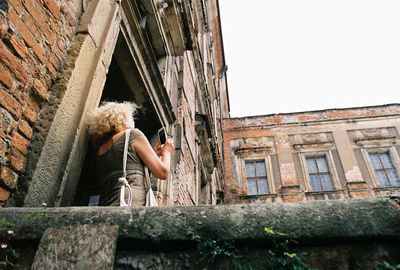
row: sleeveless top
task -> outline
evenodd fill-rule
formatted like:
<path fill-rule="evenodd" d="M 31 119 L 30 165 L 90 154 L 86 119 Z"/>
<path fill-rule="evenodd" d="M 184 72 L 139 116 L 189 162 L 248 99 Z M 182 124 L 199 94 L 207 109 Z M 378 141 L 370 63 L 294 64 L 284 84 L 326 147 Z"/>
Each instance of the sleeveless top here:
<path fill-rule="evenodd" d="M 96 171 L 98 179 L 102 179 L 111 173 L 123 170 L 123 156 L 125 139 L 125 135 L 123 133 L 112 146 L 111 148 L 107 150 L 104 154 L 100 155 L 96 155 L 96 162 L 95 160 L 96 167 Z M 139 129 L 133 128 L 135 129 L 131 129 L 129 146 L 128 148 L 127 163 L 126 170 L 139 170 L 144 173 L 144 168 L 143 163 L 140 159 L 136 152 L 132 147 L 131 144 L 138 139 L 145 136 Z"/>

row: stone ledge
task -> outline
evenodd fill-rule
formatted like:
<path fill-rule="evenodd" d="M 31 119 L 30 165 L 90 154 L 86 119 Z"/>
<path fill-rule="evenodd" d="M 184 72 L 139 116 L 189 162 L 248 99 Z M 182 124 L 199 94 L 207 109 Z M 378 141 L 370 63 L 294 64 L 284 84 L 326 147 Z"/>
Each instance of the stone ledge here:
<path fill-rule="evenodd" d="M 117 207 L 76 207 L 54 208 L 0 208 L 0 220 L 15 223 L 15 240 L 31 241 L 40 239 L 47 228 L 64 226 L 76 224 L 97 224 L 102 223 L 117 224 L 119 228 L 118 237 L 156 243 L 161 241 L 190 241 L 195 237 L 219 239 L 227 239 L 237 241 L 266 241 L 267 237 L 263 227 L 267 227 L 279 232 L 287 233 L 289 238 L 299 240 L 303 243 L 325 243 L 331 239 L 336 241 L 341 240 L 347 241 L 360 240 L 391 240 L 400 239 L 400 212 L 394 201 L 387 198 L 373 198 L 331 201 L 313 201 L 293 203 L 245 204 L 214 206 L 181 206 L 148 208 L 144 207 L 129 208 Z M 29 216 L 35 210 L 40 216 L 24 220 L 23 215 Z"/>

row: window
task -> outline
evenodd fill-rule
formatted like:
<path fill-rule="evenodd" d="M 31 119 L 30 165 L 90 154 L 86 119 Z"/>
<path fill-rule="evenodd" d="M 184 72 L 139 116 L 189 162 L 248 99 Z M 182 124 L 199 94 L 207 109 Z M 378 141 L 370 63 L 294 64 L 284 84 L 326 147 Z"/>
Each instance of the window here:
<path fill-rule="evenodd" d="M 320 156 L 318 157 L 306 157 L 306 161 L 309 177 L 311 185 L 312 191 L 330 191 L 334 190 L 330 172 L 327 161 L 326 156 Z"/>
<path fill-rule="evenodd" d="M 378 181 L 380 186 L 383 187 L 387 187 L 400 186 L 400 181 L 396 170 L 391 160 L 389 152 L 381 153 L 377 152 L 375 153 L 369 153 L 369 156 Z"/>
<path fill-rule="evenodd" d="M 268 194 L 269 192 L 266 169 L 264 161 L 246 161 L 245 164 L 246 170 L 247 194 L 250 195 L 259 195 Z"/>

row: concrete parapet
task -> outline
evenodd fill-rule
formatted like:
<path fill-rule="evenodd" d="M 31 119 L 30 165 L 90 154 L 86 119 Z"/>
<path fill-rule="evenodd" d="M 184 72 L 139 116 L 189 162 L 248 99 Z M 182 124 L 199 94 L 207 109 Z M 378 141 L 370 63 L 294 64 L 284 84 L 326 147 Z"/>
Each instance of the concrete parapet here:
<path fill-rule="evenodd" d="M 328 239 L 387 239 L 400 238 L 400 211 L 392 200 L 384 198 L 371 198 L 369 199 L 357 199 L 338 201 L 315 201 L 295 203 L 247 204 L 216 206 L 200 206 L 146 207 L 127 208 L 121 207 L 76 207 L 54 208 L 6 208 L 0 209 L 0 220 L 15 223 L 15 238 L 23 240 L 36 240 L 41 238 L 46 228 L 82 224 L 110 223 L 119 225 L 119 237 L 156 242 L 165 241 L 191 241 L 195 236 L 234 240 L 263 241 L 267 239 L 264 227 L 288 234 L 288 238 L 298 240 L 324 243 Z M 37 217 L 25 222 L 23 215 L 28 216 L 33 212 L 39 213 Z"/>
<path fill-rule="evenodd" d="M 388 198 L 361 199 L 326 201 L 314 201 L 294 203 L 245 204 L 213 206 L 137 207 L 133 208 L 115 207 L 77 207 L 55 208 L 0 208 L 0 221 L 4 220 L 15 224 L 14 228 L 15 242 L 37 243 L 47 228 L 63 228 L 67 226 L 79 224 L 115 224 L 119 227 L 116 259 L 117 263 L 135 259 L 132 254 L 158 254 L 158 259 L 167 255 L 159 253 L 168 248 L 169 252 L 184 252 L 196 257 L 195 243 L 194 239 L 210 239 L 229 240 L 254 250 L 251 256 L 272 245 L 271 238 L 265 232 L 264 227 L 288 234 L 280 237 L 296 240 L 300 243 L 298 248 L 308 251 L 322 259 L 320 252 L 332 254 L 347 254 L 343 261 L 350 262 L 350 248 L 356 249 L 360 252 L 352 257 L 362 257 L 359 253 L 364 253 L 362 261 L 369 257 L 365 252 L 370 252 L 365 247 L 369 245 L 374 249 L 385 250 L 385 254 L 395 261 L 400 259 L 389 256 L 400 239 L 400 208 L 396 201 Z M 377 258 L 368 258 L 374 263 Z M 324 266 L 324 261 L 316 264 Z M 129 249 L 137 251 L 129 253 Z M 170 243 L 181 243 L 176 245 Z"/>

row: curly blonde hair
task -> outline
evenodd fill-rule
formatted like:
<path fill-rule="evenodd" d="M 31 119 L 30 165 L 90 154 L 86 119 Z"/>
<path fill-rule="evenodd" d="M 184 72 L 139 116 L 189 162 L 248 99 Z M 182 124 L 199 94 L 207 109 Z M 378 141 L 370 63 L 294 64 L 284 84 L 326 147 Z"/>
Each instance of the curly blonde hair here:
<path fill-rule="evenodd" d="M 88 132 L 93 142 L 96 146 L 100 146 L 107 141 L 109 137 L 123 130 L 127 127 L 134 128 L 134 121 L 133 116 L 136 111 L 138 107 L 135 103 L 131 102 L 125 102 L 121 103 L 113 102 L 104 102 L 101 106 L 93 110 L 89 115 L 87 120 L 88 128 Z"/>

